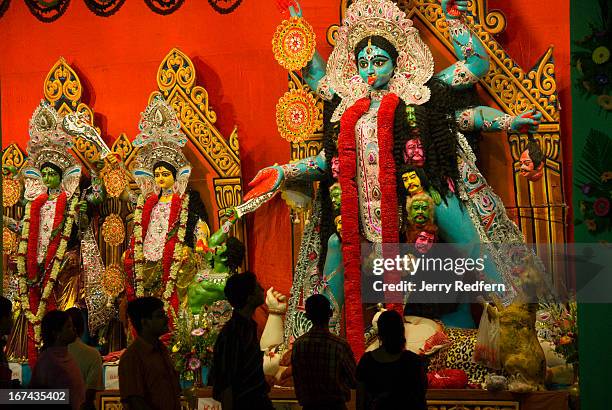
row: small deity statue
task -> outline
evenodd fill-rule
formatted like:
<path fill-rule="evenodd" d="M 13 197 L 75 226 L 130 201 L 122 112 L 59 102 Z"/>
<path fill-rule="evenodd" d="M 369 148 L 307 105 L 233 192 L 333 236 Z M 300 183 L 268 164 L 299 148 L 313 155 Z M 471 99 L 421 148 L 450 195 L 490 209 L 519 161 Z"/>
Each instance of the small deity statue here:
<path fill-rule="evenodd" d="M 20 309 L 22 313 L 17 320 L 27 319 L 27 331 L 20 336 L 27 338 L 27 358 L 33 362 L 37 355 L 37 346 L 41 341 L 40 327 L 42 318 L 49 309 L 65 310 L 78 304 L 82 297 L 80 271 L 79 232 L 89 225 L 88 204 L 97 205 L 104 199 L 104 190 L 99 179 L 94 178 L 93 184 L 81 193 L 79 187 L 81 176 L 81 167 L 68 150 L 73 146 L 71 137 L 62 129 L 62 118 L 48 102 L 42 100 L 30 120 L 29 130 L 30 138 L 27 146 L 28 160 L 21 172 L 25 184 L 24 198 L 26 205 L 23 217 L 20 222 L 4 216 L 4 224 L 11 230 L 21 236 L 17 257 L 17 267 Z M 8 169 L 9 173 L 16 174 L 16 169 Z M 19 356 L 25 352 L 11 352 Z"/>
<path fill-rule="evenodd" d="M 223 228 L 209 238 L 208 247 L 204 250 L 203 267 L 201 267 L 193 280 L 188 286 L 186 303 L 193 314 L 199 314 L 203 308 L 211 306 L 217 301 L 225 299 L 224 290 L 227 279 L 230 275 L 237 273 L 243 262 L 245 251 L 244 244 L 236 238 L 232 237 L 227 238 L 227 234 Z"/>
<path fill-rule="evenodd" d="M 534 182 L 540 180 L 543 176 L 543 172 L 545 157 L 538 143 L 534 140 L 530 139 L 525 149 L 522 153 L 519 160 L 520 162 L 520 175 L 530 181 Z"/>
<path fill-rule="evenodd" d="M 162 299 L 167 310 L 171 308 L 178 314 L 179 300 L 184 298 L 197 269 L 197 264 L 192 252 L 198 238 L 206 239 L 209 235 L 206 212 L 198 192 L 186 189 L 192 169 L 181 149 L 188 140 L 180 129 L 180 122 L 172 107 L 160 96 L 156 96 L 147 107 L 139 123 L 140 133 L 132 144 L 140 148 L 133 173 L 141 191 L 137 199 L 134 217 L 134 229 L 129 248 L 124 255 L 124 260 L 127 277 L 126 289 L 128 299 L 148 295 L 158 296 Z"/>

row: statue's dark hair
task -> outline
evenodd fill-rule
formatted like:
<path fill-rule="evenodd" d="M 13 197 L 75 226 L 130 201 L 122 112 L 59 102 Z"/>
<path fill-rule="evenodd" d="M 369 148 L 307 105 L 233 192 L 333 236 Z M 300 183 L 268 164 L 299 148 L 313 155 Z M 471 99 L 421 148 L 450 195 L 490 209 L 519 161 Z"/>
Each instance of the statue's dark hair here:
<path fill-rule="evenodd" d="M 45 168 L 51 168 L 59 174 L 60 178 L 60 180 L 63 176 L 63 172 L 61 168 L 55 164 L 50 162 L 44 162 L 40 168 L 40 172 L 41 171 Z"/>
<path fill-rule="evenodd" d="M 159 161 L 155 163 L 153 167 L 153 169 L 154 173 L 156 169 L 160 167 L 163 167 L 169 170 L 172 174 L 174 179 L 176 179 L 177 173 L 177 169 L 171 164 L 165 161 Z"/>
<path fill-rule="evenodd" d="M 540 146 L 536 140 L 532 138 L 530 138 L 527 144 L 525 149 L 529 151 L 529 155 L 534 165 L 534 168 L 538 168 L 543 161 L 545 160 L 545 156 Z"/>
<path fill-rule="evenodd" d="M 231 274 L 237 273 L 237 272 L 241 265 L 242 265 L 245 253 L 245 247 L 242 241 L 234 237 L 229 237 L 226 241 L 226 248 L 225 255 L 227 258 L 226 266 L 227 266 Z"/>
<path fill-rule="evenodd" d="M 456 91 L 437 78 L 432 78 L 427 84 L 431 92 L 430 100 L 422 105 L 415 105 L 416 128 L 408 125 L 407 106 L 401 99 L 396 107 L 394 119 L 394 143 L 393 154 L 397 171 L 402 170 L 405 166 L 403 155 L 406 143 L 409 139 L 420 138 L 423 145 L 426 164 L 424 170 L 426 183 L 438 191 L 444 201 L 450 192 L 446 178 L 451 178 L 457 187 L 459 176 L 457 165 L 457 124 L 454 113 L 478 105 L 478 99 L 473 89 Z M 324 102 L 323 119 L 324 123 L 323 144 L 327 165 L 327 176 L 320 183 L 319 195 L 321 199 L 322 211 L 320 226 L 321 240 L 319 271 L 323 273 L 329 237 L 335 232 L 333 209 L 328 189 L 334 182 L 331 172 L 331 159 L 338 155 L 337 142 L 340 129 L 339 122 L 331 122 L 332 114 L 341 101 L 336 94 L 332 100 Z M 401 178 L 401 172 L 396 172 L 396 184 L 398 196 L 402 202 L 406 195 Z"/>
<path fill-rule="evenodd" d="M 398 58 L 398 53 L 395 47 L 384 37 L 375 35 L 375 36 L 366 37 L 357 43 L 354 50 L 355 60 L 356 62 L 358 59 L 358 54 L 366 47 L 370 44 L 386 51 L 390 56 L 393 62 L 394 67 L 395 66 Z"/>

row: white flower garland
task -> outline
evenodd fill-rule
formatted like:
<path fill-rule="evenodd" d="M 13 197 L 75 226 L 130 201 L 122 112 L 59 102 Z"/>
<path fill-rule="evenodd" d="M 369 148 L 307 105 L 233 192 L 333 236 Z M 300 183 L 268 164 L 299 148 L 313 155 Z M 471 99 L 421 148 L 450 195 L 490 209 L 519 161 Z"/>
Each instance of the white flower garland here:
<path fill-rule="evenodd" d="M 135 289 L 136 297 L 144 297 L 144 290 L 142 286 L 144 266 L 143 268 L 144 258 L 143 249 L 142 216 L 143 208 L 145 200 L 143 195 L 139 195 L 136 208 L 134 221 L 135 221 L 134 227 L 135 245 L 134 249 L 135 265 L 135 281 L 134 285 Z"/>
<path fill-rule="evenodd" d="M 166 310 L 169 310 L 170 306 L 169 301 L 175 288 L 178 271 L 182 261 L 182 257 L 183 245 L 186 232 L 186 225 L 188 217 L 188 213 L 189 195 L 185 195 L 185 197 L 182 201 L 182 206 L 179 219 L 179 229 L 177 233 L 178 237 L 173 254 L 173 260 L 169 274 L 168 280 L 166 284 L 166 288 L 162 296 L 162 298 Z"/>
<path fill-rule="evenodd" d="M 26 205 L 24 222 L 21 240 L 19 247 L 19 255 L 17 261 L 17 266 L 19 281 L 19 295 L 21 302 L 21 306 L 27 319 L 34 326 L 35 339 L 36 343 L 40 343 L 41 331 L 40 325 L 43 317 L 46 312 L 46 303 L 54 288 L 67 247 L 67 241 L 71 234 L 72 228 L 75 218 L 75 210 L 78 202 L 78 198 L 74 197 L 71 203 L 58 248 L 55 255 L 50 275 L 44 288 L 41 296 L 36 314 L 31 311 L 29 300 L 29 293 L 26 279 L 27 274 L 25 261 L 29 236 L 29 228 L 31 216 L 31 201 Z"/>

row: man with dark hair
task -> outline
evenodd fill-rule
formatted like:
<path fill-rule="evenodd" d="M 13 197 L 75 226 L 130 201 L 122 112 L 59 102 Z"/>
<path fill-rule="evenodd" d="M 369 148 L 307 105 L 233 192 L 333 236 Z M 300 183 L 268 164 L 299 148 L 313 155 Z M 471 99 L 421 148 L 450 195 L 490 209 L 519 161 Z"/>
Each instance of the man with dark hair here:
<path fill-rule="evenodd" d="M 13 321 L 12 302 L 4 296 L 0 296 L 0 388 L 4 389 L 15 388 L 19 388 L 19 382 L 16 380 L 12 380 L 12 372 L 10 369 L 8 361 L 4 350 L 7 340 L 7 339 L 11 332 L 13 327 Z"/>
<path fill-rule="evenodd" d="M 304 410 L 314 409 L 321 410 L 327 410 L 346 409 L 346 402 L 350 400 L 350 389 L 355 387 L 355 371 L 356 365 L 354 356 L 347 342 L 329 331 L 329 321 L 333 312 L 329 300 L 323 295 L 317 294 L 309 297 L 305 302 L 306 316 L 312 323 L 312 328 L 294 342 L 291 361 L 296 397 Z"/>
<path fill-rule="evenodd" d="M 227 299 L 233 308 L 233 314 L 230 320 L 224 326 L 217 339 L 214 349 L 213 365 L 211 371 L 211 380 L 213 384 L 213 397 L 222 403 L 223 410 L 229 409 L 272 410 L 273 406 L 268 396 L 269 389 L 263 371 L 263 355 L 257 335 L 257 325 L 252 316 L 257 308 L 264 303 L 264 291 L 253 272 L 245 272 L 240 274 L 234 274 L 227 280 L 224 292 Z"/>
<path fill-rule="evenodd" d="M 140 297 L 128 303 L 127 312 L 130 320 L 136 331 L 138 336 L 121 357 L 119 364 L 119 381 L 121 401 L 130 410 L 180 410 L 180 396 L 181 392 L 178 375 L 171 360 L 167 349 L 158 339 L 168 332 L 168 319 L 165 312 L 163 303 L 160 299 L 153 297 Z"/>
<path fill-rule="evenodd" d="M 75 329 L 76 337 L 74 341 L 68 345 L 68 351 L 76 361 L 80 369 L 86 388 L 86 399 L 84 409 L 95 409 L 95 396 L 97 391 L 104 391 L 102 360 L 100 353 L 94 348 L 85 344 L 81 339 L 85 331 L 85 324 L 81 310 L 75 306 L 65 311 L 70 315 Z"/>

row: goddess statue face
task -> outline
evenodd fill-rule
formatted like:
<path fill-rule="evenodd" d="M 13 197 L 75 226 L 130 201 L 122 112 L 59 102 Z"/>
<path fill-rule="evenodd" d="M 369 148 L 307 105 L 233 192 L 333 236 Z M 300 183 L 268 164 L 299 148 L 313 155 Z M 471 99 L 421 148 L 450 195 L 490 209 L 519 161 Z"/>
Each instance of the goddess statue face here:
<path fill-rule="evenodd" d="M 357 63 L 359 75 L 372 89 L 378 90 L 387 89 L 389 80 L 392 78 L 394 71 L 394 64 L 392 59 L 388 52 L 374 45 L 369 44 L 360 51 L 357 56 Z"/>
<path fill-rule="evenodd" d="M 411 206 L 408 211 L 410 219 L 418 225 L 423 225 L 430 221 L 431 215 L 431 211 L 429 203 L 426 201 L 417 199 L 412 202 Z"/>
<path fill-rule="evenodd" d="M 173 174 L 170 170 L 163 166 L 158 166 L 154 171 L 155 180 L 158 186 L 163 189 L 169 189 L 173 187 L 175 180 Z"/>
<path fill-rule="evenodd" d="M 404 186 L 406 190 L 410 195 L 414 195 L 414 194 L 423 190 L 421 181 L 416 172 L 414 171 L 409 171 L 401 175 Z"/>
<path fill-rule="evenodd" d="M 415 242 L 415 247 L 418 252 L 424 254 L 428 252 L 432 248 L 434 241 L 434 234 L 426 231 L 421 231 L 417 236 Z"/>
<path fill-rule="evenodd" d="M 543 162 L 536 168 L 534 163 L 527 148 L 521 155 L 519 160 L 520 162 L 520 175 L 524 177 L 530 181 L 536 181 L 542 178 L 543 174 Z"/>
<path fill-rule="evenodd" d="M 44 167 L 41 171 L 43 183 L 50 189 L 54 189 L 58 188 L 61 182 L 61 175 L 54 168 L 50 167 Z"/>
<path fill-rule="evenodd" d="M 404 157 L 404 162 L 415 167 L 423 167 L 425 162 L 425 157 L 422 143 L 419 138 L 414 138 L 407 141 L 405 146 Z"/>

